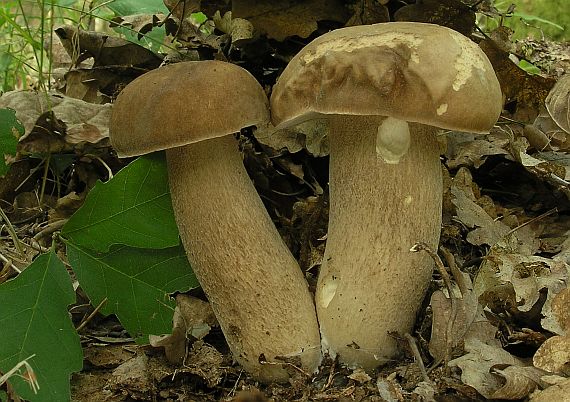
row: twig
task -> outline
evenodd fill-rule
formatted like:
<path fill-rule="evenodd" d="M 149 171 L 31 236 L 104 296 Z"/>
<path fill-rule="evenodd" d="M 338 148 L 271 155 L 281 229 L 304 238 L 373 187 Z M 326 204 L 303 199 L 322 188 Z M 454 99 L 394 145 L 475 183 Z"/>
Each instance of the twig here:
<path fill-rule="evenodd" d="M 447 323 L 445 335 L 446 336 L 445 343 L 446 344 L 444 361 L 446 370 L 449 370 L 448 363 L 450 359 L 452 344 L 452 333 L 453 327 L 458 311 L 456 298 L 454 297 L 451 279 L 440 257 L 426 244 L 421 242 L 416 244 L 409 250 L 413 252 L 425 251 L 434 261 L 448 291 L 451 307 L 451 316 Z"/>
<path fill-rule="evenodd" d="M 105 297 L 91 313 L 84 319 L 76 329 L 76 332 L 80 332 L 92 319 L 99 311 L 107 301 L 107 297 Z"/>
<path fill-rule="evenodd" d="M 22 272 L 21 270 L 14 265 L 12 261 L 7 258 L 2 254 L 0 252 L 0 258 L 7 266 L 11 268 L 16 272 L 18 273 L 18 274 Z"/>
<path fill-rule="evenodd" d="M 288 366 L 294 369 L 308 378 L 312 377 L 311 376 L 310 374 L 306 372 L 301 368 L 291 363 L 285 361 L 283 362 L 271 362 L 260 358 L 258 362 L 262 365 L 267 365 L 284 366 Z"/>
<path fill-rule="evenodd" d="M 67 223 L 68 219 L 62 219 L 55 221 L 48 224 L 39 232 L 33 236 L 34 241 L 38 241 L 44 237 L 50 235 L 56 231 L 60 229 Z"/>
<path fill-rule="evenodd" d="M 440 247 L 440 251 L 443 255 L 450 270 L 454 279 L 458 286 L 462 295 L 466 295 L 468 288 L 467 284 L 466 284 L 462 273 L 458 267 L 453 254 L 449 250 L 442 246 Z"/>
<path fill-rule="evenodd" d="M 106 169 L 108 176 L 108 180 L 110 180 L 113 178 L 113 174 L 112 170 L 104 160 L 100 157 L 96 155 L 92 154 L 86 154 L 83 156 L 92 158 L 96 160 Z"/>
<path fill-rule="evenodd" d="M 451 295 L 452 289 L 451 279 L 443 264 L 442 260 L 440 258 L 427 244 L 422 242 L 415 243 L 409 251 L 414 252 L 425 251 L 433 259 L 436 265 L 437 270 L 441 275 L 444 282 Z"/>
<path fill-rule="evenodd" d="M 0 377 L 0 387 L 11 377 L 15 375 L 21 377 L 28 383 L 35 395 L 40 388 L 34 370 L 28 362 L 28 360 L 36 356 L 37 355 L 33 354 L 32 355 L 20 362 L 5 374 Z M 23 374 L 19 374 L 19 372 L 22 367 L 26 367 L 26 372 Z"/>
<path fill-rule="evenodd" d="M 418 365 L 423 378 L 425 382 L 432 383 L 428 375 L 420 353 L 418 348 L 416 342 L 415 338 L 410 335 L 409 333 L 405 333 L 405 337 L 408 342 L 413 355 Z"/>
<path fill-rule="evenodd" d="M 26 256 L 22 247 L 19 239 L 13 226 L 5 213 L 1 207 L 0 208 L 0 216 L 4 221 L 6 225 L 9 234 L 19 254 L 26 260 L 27 260 Z"/>
<path fill-rule="evenodd" d="M 323 392 L 328 388 L 330 387 L 333 381 L 335 373 L 336 363 L 337 361 L 338 360 L 334 359 L 331 365 L 328 378 L 326 383 L 323 386 L 321 390 L 321 392 Z"/>
<path fill-rule="evenodd" d="M 555 207 L 548 211 L 527 221 L 516 227 L 507 232 L 504 237 L 505 237 L 513 233 L 521 228 L 546 217 L 555 213 L 559 210 Z"/>

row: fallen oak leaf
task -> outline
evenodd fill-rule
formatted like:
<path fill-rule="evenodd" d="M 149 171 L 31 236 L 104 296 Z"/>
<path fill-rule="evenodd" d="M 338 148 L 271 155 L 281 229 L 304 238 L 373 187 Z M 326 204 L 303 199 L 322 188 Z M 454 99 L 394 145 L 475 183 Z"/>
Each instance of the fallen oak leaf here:
<path fill-rule="evenodd" d="M 187 347 L 188 341 L 192 342 L 203 339 L 209 332 L 212 326 L 219 326 L 212 309 L 209 303 L 193 297 L 182 294 L 176 295 L 176 306 L 173 318 L 173 329 L 171 334 L 162 336 L 150 335 L 148 340 L 153 347 L 164 347 L 166 356 L 169 361 L 174 364 L 181 364 L 186 357 Z"/>
<path fill-rule="evenodd" d="M 549 92 L 556 80 L 536 75 L 531 75 L 520 68 L 509 58 L 510 54 L 506 51 L 501 49 L 499 44 L 489 38 L 480 42 L 479 45 L 486 54 L 494 69 L 501 86 L 501 89 L 505 98 L 505 108 L 513 111 L 513 118 L 520 121 L 530 122 L 535 119 Z"/>
<path fill-rule="evenodd" d="M 291 36 L 298 36 L 302 38 L 308 38 L 318 27 L 317 22 L 325 20 L 334 21 L 342 24 L 346 22 L 348 17 L 342 2 L 335 0 L 309 0 L 300 2 L 291 0 L 277 2 L 270 0 L 255 1 L 251 0 L 233 0 L 232 5 L 232 14 L 234 18 L 244 18 L 251 22 L 258 32 L 266 35 L 272 39 L 282 41 Z"/>
<path fill-rule="evenodd" d="M 25 135 L 20 138 L 20 146 L 27 152 L 36 153 L 60 152 L 64 150 L 73 150 L 77 144 L 84 142 L 92 144 L 96 144 L 109 137 L 108 123 L 111 109 L 111 104 L 99 105 L 89 103 L 54 92 L 42 93 L 30 91 L 12 91 L 3 94 L 0 98 L 0 107 L 10 107 L 16 111 L 16 115 L 23 125 L 25 130 Z"/>
<path fill-rule="evenodd" d="M 72 58 L 76 56 L 75 65 L 91 57 L 94 59 L 94 67 L 109 66 L 123 66 L 134 67 L 146 70 L 151 70 L 156 68 L 162 63 L 162 58 L 151 51 L 141 46 L 123 39 L 115 37 L 102 33 L 90 31 L 78 30 L 72 26 L 62 26 L 54 30 L 68 53 Z"/>
<path fill-rule="evenodd" d="M 545 101 L 545 104 L 549 114 L 559 127 L 567 133 L 570 134 L 570 74 L 567 74 L 558 80 L 549 93 Z"/>
<path fill-rule="evenodd" d="M 563 335 L 554 336 L 545 341 L 536 352 L 533 358 L 533 363 L 535 367 L 554 373 L 563 373 L 568 374 L 570 371 L 570 334 L 567 332 L 570 331 L 570 289 L 566 288 L 560 291 L 553 299 L 551 309 L 561 327 L 564 332 Z"/>

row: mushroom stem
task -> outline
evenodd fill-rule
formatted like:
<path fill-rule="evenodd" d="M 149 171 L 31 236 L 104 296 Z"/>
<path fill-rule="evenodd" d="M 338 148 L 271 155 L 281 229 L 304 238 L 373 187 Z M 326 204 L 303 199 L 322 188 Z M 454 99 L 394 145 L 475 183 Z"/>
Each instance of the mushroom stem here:
<path fill-rule="evenodd" d="M 442 184 L 438 145 L 433 127 L 413 123 L 409 124 L 410 142 L 406 152 L 395 161 L 393 157 L 387 162 L 378 150 L 379 130 L 387 118 L 379 116 L 336 116 L 330 118 L 330 213 L 327 245 L 316 291 L 316 306 L 321 329 L 323 350 L 333 356 L 338 355 L 343 363 L 370 369 L 378 366 L 397 354 L 397 341 L 388 333 L 395 330 L 402 335 L 410 330 L 430 280 L 433 264 L 428 255 L 409 252 L 410 248 L 419 240 L 436 249 L 439 240 L 441 221 Z M 407 130 L 409 125 L 402 121 L 397 124 L 390 124 L 395 130 Z"/>
<path fill-rule="evenodd" d="M 173 205 L 180 234 L 191 265 L 211 304 L 235 359 L 250 373 L 262 381 L 286 381 L 288 376 L 281 364 L 261 364 L 260 358 L 274 363 L 276 356 L 295 357 L 306 370 L 315 371 L 320 363 L 319 333 L 314 305 L 304 277 L 296 261 L 282 240 L 245 170 L 235 139 L 230 135 L 172 149 L 166 151 Z"/>

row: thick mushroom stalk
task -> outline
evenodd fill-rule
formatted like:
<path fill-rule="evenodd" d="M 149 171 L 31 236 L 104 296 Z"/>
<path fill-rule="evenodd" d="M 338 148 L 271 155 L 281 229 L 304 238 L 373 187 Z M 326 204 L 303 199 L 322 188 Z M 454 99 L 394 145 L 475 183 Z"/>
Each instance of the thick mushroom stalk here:
<path fill-rule="evenodd" d="M 410 254 L 409 250 L 418 240 L 437 248 L 441 219 L 441 175 L 434 127 L 473 132 L 487 132 L 497 120 L 502 105 L 500 87 L 489 60 L 477 45 L 456 31 L 436 25 L 406 22 L 394 22 L 334 30 L 313 40 L 292 59 L 274 86 L 271 97 L 272 123 L 280 130 L 314 119 L 329 119 L 330 163 L 330 206 L 329 229 L 324 261 L 317 286 L 316 302 L 324 349 L 350 366 L 375 367 L 397 354 L 396 342 L 387 332 L 409 332 L 428 283 L 433 264 L 426 255 Z"/>
<path fill-rule="evenodd" d="M 316 290 L 316 302 L 322 337 L 323 348 L 333 356 L 337 354 L 342 362 L 367 369 L 374 368 L 396 354 L 397 349 L 396 340 L 388 332 L 396 331 L 402 334 L 410 331 L 431 275 L 432 264 L 426 254 L 409 252 L 415 242 L 422 241 L 436 248 L 439 240 L 441 217 L 441 174 L 435 128 L 415 123 L 409 125 L 409 147 L 397 158 L 392 155 L 387 162 L 383 152 L 378 152 L 378 129 L 387 118 L 376 116 L 335 116 L 330 119 L 330 161 L 329 174 L 330 196 L 330 213 L 327 246 Z M 395 126 L 407 131 L 407 124 L 402 121 Z M 397 143 L 396 150 L 403 149 Z M 384 150 L 391 146 L 381 145 Z"/>
<path fill-rule="evenodd" d="M 275 356 L 297 357 L 303 367 L 314 372 L 320 362 L 320 344 L 314 308 L 304 277 L 296 261 L 287 248 L 266 211 L 243 165 L 234 136 L 226 136 L 190 145 L 166 150 L 169 174 L 171 191 L 176 220 L 189 261 L 214 310 L 235 359 L 250 373 L 263 381 L 284 381 L 289 377 L 280 364 L 260 364 L 260 356 L 275 363 Z"/>
<path fill-rule="evenodd" d="M 146 73 L 125 87 L 114 104 L 110 127 L 110 139 L 119 156 L 132 156 L 166 149 L 170 185 L 175 215 L 183 244 L 193 269 L 211 303 L 234 357 L 251 374 L 261 381 L 286 381 L 289 375 L 279 362 L 278 356 L 288 357 L 310 372 L 315 371 L 320 363 L 320 338 L 315 308 L 302 272 L 281 238 L 245 170 L 234 134 L 248 126 L 264 126 L 269 119 L 268 100 L 262 87 L 247 71 L 233 64 L 217 61 L 202 61 L 171 64 Z"/>

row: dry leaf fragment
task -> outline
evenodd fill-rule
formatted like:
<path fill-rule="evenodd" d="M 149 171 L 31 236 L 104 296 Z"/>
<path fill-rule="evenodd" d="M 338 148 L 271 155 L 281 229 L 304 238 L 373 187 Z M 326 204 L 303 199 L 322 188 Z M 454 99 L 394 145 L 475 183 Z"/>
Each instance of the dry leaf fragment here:
<path fill-rule="evenodd" d="M 70 98 L 55 92 L 41 93 L 30 91 L 13 91 L 3 94 L 0 98 L 0 107 L 10 107 L 16 111 L 16 115 L 24 126 L 26 134 L 20 140 L 20 147 L 28 152 L 38 153 L 59 152 L 63 150 L 72 150 L 77 143 L 84 143 L 96 144 L 108 137 L 108 125 L 111 108 L 110 104 L 100 105 L 88 103 L 77 99 Z"/>
<path fill-rule="evenodd" d="M 533 367 L 508 366 L 501 369 L 498 367 L 492 367 L 492 373 L 502 377 L 504 381 L 504 385 L 491 394 L 493 399 L 503 399 L 512 400 L 521 399 L 526 397 L 537 388 L 541 377 L 545 373 Z"/>
<path fill-rule="evenodd" d="M 136 67 L 149 70 L 157 68 L 162 63 L 162 58 L 141 46 L 123 39 L 111 36 L 98 32 L 79 30 L 71 26 L 63 26 L 55 30 L 63 45 L 76 64 L 91 57 L 94 58 L 94 67 L 109 66 L 113 66 Z"/>
<path fill-rule="evenodd" d="M 570 134 L 570 74 L 567 74 L 558 80 L 549 93 L 545 101 L 545 104 L 549 114 L 559 127 L 567 133 Z"/>
<path fill-rule="evenodd" d="M 529 122 L 535 119 L 546 98 L 549 91 L 554 84 L 554 79 L 529 74 L 517 66 L 509 57 L 509 53 L 503 50 L 492 39 L 487 39 L 482 41 L 479 45 L 486 54 L 492 64 L 501 85 L 501 89 L 505 98 L 507 108 L 511 106 L 516 107 L 514 111 L 513 118 L 520 121 Z"/>
<path fill-rule="evenodd" d="M 533 364 L 539 368 L 552 373 L 570 374 L 570 337 L 566 336 L 554 336 L 546 341 L 536 352 L 533 358 Z"/>
<path fill-rule="evenodd" d="M 551 312 L 556 318 L 562 329 L 562 335 L 553 337 L 545 341 L 537 351 L 533 358 L 533 364 L 539 368 L 554 373 L 561 373 L 570 374 L 570 289 L 564 288 L 552 299 Z"/>
<path fill-rule="evenodd" d="M 222 368 L 223 358 L 222 354 L 213 347 L 205 343 L 201 340 L 197 340 L 192 346 L 184 366 L 185 370 L 204 379 L 211 389 L 220 383 L 223 377 L 224 373 Z"/>
<path fill-rule="evenodd" d="M 345 26 L 350 26 L 371 24 L 389 22 L 390 20 L 389 11 L 385 4 L 387 4 L 388 0 L 363 0 L 355 3 L 354 8 L 354 13 Z"/>
<path fill-rule="evenodd" d="M 193 13 L 199 11 L 201 8 L 201 0 L 163 0 L 163 2 L 168 9 L 177 19 L 181 21 L 188 17 Z"/>
<path fill-rule="evenodd" d="M 468 273 L 462 273 L 464 283 L 468 285 L 464 294 L 459 293 L 459 289 L 452 297 L 456 298 L 455 302 L 457 310 L 453 319 L 451 334 L 451 340 L 447 341 L 447 327 L 453 315 L 451 299 L 444 292 L 439 290 L 433 293 L 431 299 L 430 303 L 433 313 L 433 320 L 432 329 L 429 346 L 430 353 L 435 360 L 443 359 L 446 354 L 447 344 L 454 348 L 460 342 L 477 316 L 478 304 L 477 296 L 474 294 L 472 284 Z"/>
<path fill-rule="evenodd" d="M 260 33 L 266 35 L 270 38 L 282 41 L 288 37 L 295 36 L 306 38 L 316 30 L 318 21 L 327 20 L 343 23 L 347 20 L 346 10 L 340 0 L 317 0 L 295 1 L 291 0 L 276 2 L 272 0 L 233 0 L 232 5 L 232 16 L 249 20 Z"/>
<path fill-rule="evenodd" d="M 116 368 L 113 372 L 111 377 L 108 382 L 108 386 L 113 390 L 119 392 L 123 392 L 127 391 L 134 399 L 148 400 L 153 393 L 155 386 L 150 376 L 148 367 L 149 359 L 144 353 L 142 353 L 130 359 Z"/>
<path fill-rule="evenodd" d="M 452 201 L 456 208 L 457 218 L 465 225 L 470 228 L 475 228 L 468 234 L 467 239 L 471 244 L 478 245 L 486 244 L 491 245 L 495 244 L 501 240 L 509 231 L 509 227 L 504 224 L 500 221 L 496 221 L 488 215 L 482 207 L 478 205 L 459 187 L 452 185 L 451 187 Z"/>
<path fill-rule="evenodd" d="M 486 156 L 497 155 L 504 155 L 509 153 L 506 150 L 491 142 L 483 139 L 478 139 L 463 143 L 455 149 L 455 154 L 450 157 L 453 157 L 446 162 L 449 169 L 455 169 L 461 166 L 471 166 L 478 168 L 487 160 Z"/>
<path fill-rule="evenodd" d="M 328 123 L 328 119 L 314 119 L 286 129 L 276 130 L 272 127 L 262 130 L 257 130 L 255 135 L 258 141 L 277 150 L 285 148 L 291 153 L 295 153 L 305 149 L 315 157 L 322 157 L 329 154 L 328 136 L 329 130 Z"/>
<path fill-rule="evenodd" d="M 230 11 L 226 12 L 222 17 L 219 11 L 217 11 L 212 18 L 217 29 L 225 33 L 230 35 L 232 44 L 239 46 L 240 45 L 245 43 L 254 37 L 254 27 L 248 20 L 241 18 L 232 18 L 232 12 Z"/>
<path fill-rule="evenodd" d="M 401 8 L 394 14 L 395 21 L 410 21 L 430 23 L 445 26 L 455 30 L 469 37 L 475 28 L 475 11 L 459 0 L 424 0 Z"/>
<path fill-rule="evenodd" d="M 371 377 L 362 369 L 356 369 L 347 377 L 355 381 L 360 384 L 363 384 L 370 381 Z"/>
<path fill-rule="evenodd" d="M 461 379 L 463 383 L 474 388 L 482 395 L 486 398 L 491 398 L 493 394 L 503 386 L 501 378 L 490 371 L 496 365 L 513 366 L 525 366 L 522 362 L 503 349 L 498 341 L 494 337 L 495 328 L 486 321 L 482 321 L 473 326 L 466 337 L 465 342 L 465 350 L 467 354 L 449 362 L 449 366 L 461 368 Z"/>
<path fill-rule="evenodd" d="M 166 356 L 171 363 L 176 364 L 181 364 L 186 357 L 187 345 L 188 341 L 192 342 L 197 339 L 199 340 L 205 337 L 213 326 L 218 326 L 217 321 L 209 303 L 188 295 L 180 294 L 175 297 L 177 305 L 174 312 L 172 334 L 168 335 L 158 336 L 151 335 L 148 340 L 153 347 L 164 347 Z"/>
<path fill-rule="evenodd" d="M 530 398 L 529 402 L 570 402 L 570 377 L 554 384 L 542 391 L 537 391 L 532 394 Z"/>

